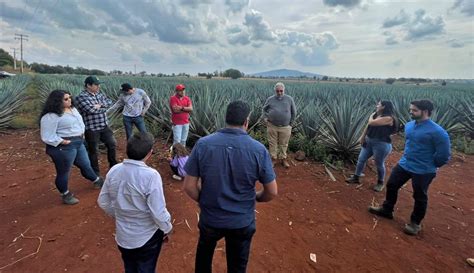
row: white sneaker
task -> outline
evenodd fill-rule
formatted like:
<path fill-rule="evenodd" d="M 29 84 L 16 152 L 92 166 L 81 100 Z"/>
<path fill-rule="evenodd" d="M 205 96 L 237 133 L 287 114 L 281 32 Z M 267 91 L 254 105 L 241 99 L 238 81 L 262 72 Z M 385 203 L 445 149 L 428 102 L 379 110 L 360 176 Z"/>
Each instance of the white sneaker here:
<path fill-rule="evenodd" d="M 179 176 L 174 174 L 173 173 L 172 178 L 176 180 L 180 181 L 183 179 Z"/>

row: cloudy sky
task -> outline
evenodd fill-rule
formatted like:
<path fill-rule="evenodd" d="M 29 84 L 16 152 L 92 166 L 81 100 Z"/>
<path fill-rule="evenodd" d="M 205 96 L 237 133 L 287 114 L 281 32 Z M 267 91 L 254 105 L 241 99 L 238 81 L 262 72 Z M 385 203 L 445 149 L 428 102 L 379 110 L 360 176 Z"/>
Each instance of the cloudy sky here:
<path fill-rule="evenodd" d="M 0 0 L 0 47 L 11 52 L 13 47 L 19 48 L 19 41 L 14 40 L 14 33 L 27 34 L 29 40 L 24 45 L 24 57 L 26 61 L 95 68 L 107 71 L 117 69 L 125 71 L 146 71 L 150 73 L 208 72 L 236 68 L 248 74 L 275 69 L 286 68 L 333 76 L 362 77 L 418 77 L 441 78 L 474 78 L 474 0 L 468 0 L 268 0 L 33 0 Z"/>

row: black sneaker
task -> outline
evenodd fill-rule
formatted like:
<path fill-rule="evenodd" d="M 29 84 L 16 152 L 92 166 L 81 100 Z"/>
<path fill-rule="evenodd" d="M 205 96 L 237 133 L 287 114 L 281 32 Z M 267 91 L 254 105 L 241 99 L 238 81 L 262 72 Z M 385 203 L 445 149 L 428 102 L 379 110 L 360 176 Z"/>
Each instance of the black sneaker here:
<path fill-rule="evenodd" d="M 409 235 L 414 236 L 418 234 L 421 230 L 421 225 L 411 222 L 410 223 L 405 225 L 404 229 L 404 233 L 408 234 Z"/>
<path fill-rule="evenodd" d="M 359 176 L 358 176 L 354 174 L 355 175 L 351 175 L 349 178 L 348 177 L 345 181 L 350 184 L 355 184 L 360 183 L 359 178 Z"/>
<path fill-rule="evenodd" d="M 93 182 L 94 187 L 95 189 L 99 189 L 102 188 L 102 187 L 104 183 L 104 182 L 103 178 L 99 177 L 98 177 L 97 181 Z"/>
<path fill-rule="evenodd" d="M 373 188 L 373 190 L 377 192 L 381 192 L 384 188 L 384 186 L 383 182 L 378 182 Z"/>
<path fill-rule="evenodd" d="M 78 203 L 79 203 L 79 199 L 78 199 L 70 192 L 66 193 L 68 194 L 62 195 L 62 200 L 64 204 L 70 205 L 74 205 Z"/>
<path fill-rule="evenodd" d="M 370 206 L 368 209 L 369 212 L 378 216 L 383 217 L 389 219 L 393 219 L 393 213 L 391 212 L 386 211 L 382 206 L 376 207 Z"/>

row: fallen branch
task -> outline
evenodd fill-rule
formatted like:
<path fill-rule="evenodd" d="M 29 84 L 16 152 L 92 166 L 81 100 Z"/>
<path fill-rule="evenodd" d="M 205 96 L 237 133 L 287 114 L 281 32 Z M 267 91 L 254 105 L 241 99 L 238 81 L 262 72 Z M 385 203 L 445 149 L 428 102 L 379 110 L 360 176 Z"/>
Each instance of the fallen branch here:
<path fill-rule="evenodd" d="M 374 231 L 376 227 L 377 226 L 378 220 L 375 218 L 373 218 L 374 224 L 372 228 Z"/>
<path fill-rule="evenodd" d="M 28 231 L 30 227 L 28 227 L 25 231 L 18 236 L 13 239 L 13 242 L 16 242 L 17 239 L 21 237 L 21 238 L 28 239 L 37 239 L 39 240 L 39 244 L 35 252 L 29 254 L 13 262 L 2 267 L 0 267 L 0 270 L 2 270 L 21 261 L 38 253 L 41 247 L 42 243 L 42 239 L 41 237 L 37 237 L 25 236 L 24 234 Z M 16 253 L 19 252 L 18 250 Z"/>
<path fill-rule="evenodd" d="M 354 188 L 358 189 L 361 188 L 363 185 L 362 183 L 360 184 Z"/>
<path fill-rule="evenodd" d="M 186 218 L 185 221 L 185 222 L 190 231 L 192 231 L 192 230 Z"/>
<path fill-rule="evenodd" d="M 337 171 L 340 169 L 334 166 L 334 165 L 329 162 L 326 161 L 324 164 L 328 166 Z"/>
<path fill-rule="evenodd" d="M 445 195 L 451 197 L 455 197 L 455 194 L 453 193 L 439 192 L 440 194 Z"/>
<path fill-rule="evenodd" d="M 339 190 L 337 190 L 328 192 L 326 193 L 328 194 L 340 193 L 340 191 Z"/>
<path fill-rule="evenodd" d="M 329 169 L 325 166 L 327 165 L 324 165 L 325 169 L 325 170 L 329 176 L 332 181 L 336 181 L 336 179 Z"/>

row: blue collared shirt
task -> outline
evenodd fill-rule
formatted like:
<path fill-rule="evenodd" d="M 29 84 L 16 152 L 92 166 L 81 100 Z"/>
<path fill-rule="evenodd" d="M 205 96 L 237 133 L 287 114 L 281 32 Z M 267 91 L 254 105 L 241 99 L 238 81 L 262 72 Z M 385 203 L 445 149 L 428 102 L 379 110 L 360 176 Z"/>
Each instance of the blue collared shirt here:
<path fill-rule="evenodd" d="M 418 174 L 436 173 L 436 169 L 446 164 L 450 158 L 450 139 L 448 133 L 440 126 L 430 119 L 417 123 L 413 121 L 408 122 L 405 127 L 406 140 L 404 153 L 399 162 L 400 166 L 407 171 Z"/>
<path fill-rule="evenodd" d="M 270 156 L 264 145 L 250 137 L 246 132 L 240 129 L 226 128 L 200 139 L 195 146 L 185 166 L 186 173 L 191 176 L 201 177 L 202 185 L 199 200 L 201 210 L 200 219 L 205 225 L 216 228 L 222 228 L 235 229 L 245 227 L 251 224 L 255 218 L 255 206 L 256 198 L 255 185 L 257 181 L 263 184 L 271 182 L 275 179 L 275 175 Z"/>
<path fill-rule="evenodd" d="M 40 121 L 40 126 L 41 138 L 43 142 L 49 145 L 56 147 L 64 140 L 63 137 L 67 137 L 80 136 L 84 134 L 85 128 L 82 117 L 81 116 L 76 108 L 71 108 L 72 112 L 70 113 L 65 112 L 60 116 L 55 113 L 48 113 L 43 116 Z"/>

